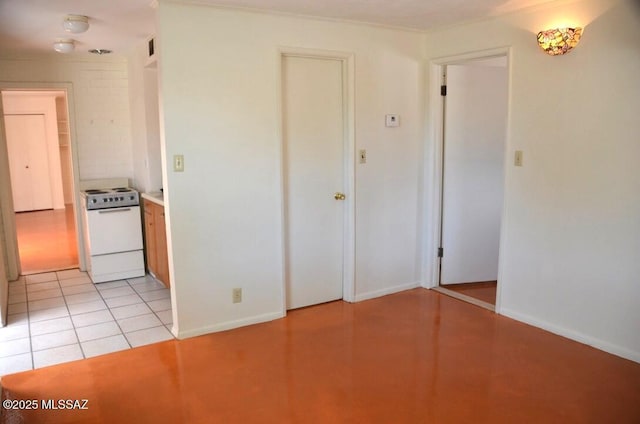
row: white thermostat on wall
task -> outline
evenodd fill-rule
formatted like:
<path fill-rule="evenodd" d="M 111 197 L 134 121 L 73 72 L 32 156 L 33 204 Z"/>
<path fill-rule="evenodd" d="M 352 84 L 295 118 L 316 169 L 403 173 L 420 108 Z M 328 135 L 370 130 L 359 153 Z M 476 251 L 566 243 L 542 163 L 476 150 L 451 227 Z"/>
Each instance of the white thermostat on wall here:
<path fill-rule="evenodd" d="M 388 127 L 398 127 L 399 125 L 399 115 L 393 114 L 389 114 L 385 115 L 385 126 Z"/>

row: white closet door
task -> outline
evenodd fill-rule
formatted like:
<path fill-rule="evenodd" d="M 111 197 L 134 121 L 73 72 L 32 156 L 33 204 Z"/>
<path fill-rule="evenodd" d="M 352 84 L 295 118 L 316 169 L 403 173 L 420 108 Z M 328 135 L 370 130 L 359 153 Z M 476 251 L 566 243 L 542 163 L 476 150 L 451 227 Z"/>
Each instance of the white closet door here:
<path fill-rule="evenodd" d="M 332 59 L 301 57 L 283 57 L 283 91 L 286 217 L 287 243 L 287 308 L 291 309 L 341 299 L 343 291 L 344 203 L 335 193 L 344 191 L 344 117 L 342 61 Z"/>
<path fill-rule="evenodd" d="M 14 210 L 18 212 L 47 209 L 53 208 L 49 168 L 45 121 L 44 115 L 5 115 L 5 125 L 10 166 L 11 181 L 14 205 Z"/>

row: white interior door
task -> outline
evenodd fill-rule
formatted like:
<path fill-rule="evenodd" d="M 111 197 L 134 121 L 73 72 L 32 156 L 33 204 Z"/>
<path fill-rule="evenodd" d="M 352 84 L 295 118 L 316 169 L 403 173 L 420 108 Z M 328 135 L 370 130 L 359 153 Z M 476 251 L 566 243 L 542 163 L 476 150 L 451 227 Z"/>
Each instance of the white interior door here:
<path fill-rule="evenodd" d="M 51 189 L 45 121 L 44 115 L 36 114 L 34 115 L 5 115 L 5 125 L 14 207 L 15 212 L 47 209 L 53 208 L 53 201 Z"/>
<path fill-rule="evenodd" d="M 325 58 L 282 56 L 283 85 L 283 120 L 285 188 L 286 258 L 287 269 L 286 282 L 287 309 L 291 309 L 341 299 L 343 290 L 344 201 L 334 198 L 335 192 L 343 192 L 345 187 L 344 162 L 345 141 L 343 91 L 343 61 Z"/>
<path fill-rule="evenodd" d="M 492 281 L 497 280 L 501 217 L 503 206 L 503 176 L 507 110 L 507 77 L 506 58 L 462 65 L 448 65 L 446 70 L 447 88 L 445 104 L 445 114 L 443 172 L 443 202 L 442 241 L 443 255 L 441 262 L 440 284 L 449 284 Z"/>

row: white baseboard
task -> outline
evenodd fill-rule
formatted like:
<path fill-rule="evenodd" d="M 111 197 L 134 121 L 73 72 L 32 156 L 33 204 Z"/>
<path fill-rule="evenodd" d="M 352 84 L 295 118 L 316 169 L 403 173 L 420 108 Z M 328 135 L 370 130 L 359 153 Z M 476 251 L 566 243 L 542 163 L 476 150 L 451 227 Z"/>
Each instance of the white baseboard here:
<path fill-rule="evenodd" d="M 216 332 L 223 331 L 245 326 L 266 322 L 281 318 L 285 316 L 281 311 L 249 317 L 233 321 L 229 321 L 212 325 L 189 330 L 176 330 L 174 326 L 172 330 L 178 339 L 183 339 L 202 335 Z"/>
<path fill-rule="evenodd" d="M 516 320 L 542 329 L 567 338 L 593 347 L 606 352 L 635 362 L 640 363 L 640 352 L 632 351 L 628 349 L 587 335 L 579 332 L 562 327 L 553 324 L 503 307 L 500 312 L 500 314 Z"/>
<path fill-rule="evenodd" d="M 355 298 L 355 302 L 359 302 L 365 300 L 376 298 L 395 293 L 420 287 L 420 282 L 415 282 L 413 283 L 405 284 L 368 292 L 356 294 Z"/>
<path fill-rule="evenodd" d="M 183 339 L 221 331 L 228 330 L 249 325 L 256 324 L 282 318 L 287 314 L 280 311 L 244 318 L 239 320 L 229 321 L 212 325 L 189 330 L 182 330 L 172 327 L 172 333 L 179 339 Z M 420 283 L 416 282 L 387 288 L 370 292 L 359 294 L 355 296 L 355 302 L 371 299 L 411 289 L 420 287 Z"/>

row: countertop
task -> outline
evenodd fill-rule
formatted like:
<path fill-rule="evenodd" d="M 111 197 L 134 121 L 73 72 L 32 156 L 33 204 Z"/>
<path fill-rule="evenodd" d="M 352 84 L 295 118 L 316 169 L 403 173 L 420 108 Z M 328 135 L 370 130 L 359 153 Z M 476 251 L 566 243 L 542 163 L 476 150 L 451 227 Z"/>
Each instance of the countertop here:
<path fill-rule="evenodd" d="M 159 205 L 164 207 L 164 200 L 163 193 L 161 192 L 150 192 L 146 193 L 142 193 L 141 195 L 143 199 L 146 199 Z"/>

